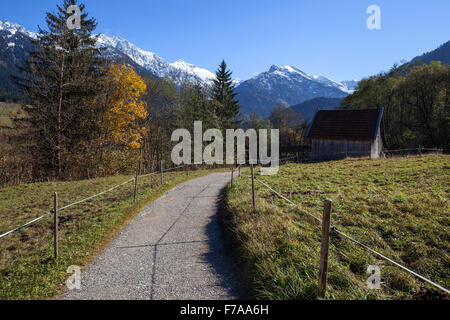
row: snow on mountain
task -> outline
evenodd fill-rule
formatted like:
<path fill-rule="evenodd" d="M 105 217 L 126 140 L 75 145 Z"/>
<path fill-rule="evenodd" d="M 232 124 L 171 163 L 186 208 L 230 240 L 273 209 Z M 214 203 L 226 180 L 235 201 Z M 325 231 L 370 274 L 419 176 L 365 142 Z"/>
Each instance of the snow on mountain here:
<path fill-rule="evenodd" d="M 170 67 L 168 63 L 163 59 L 158 56 L 152 52 L 145 51 L 137 47 L 129 41 L 117 36 L 107 36 L 103 34 L 98 34 L 97 46 L 102 47 L 112 47 L 116 49 L 124 54 L 128 56 L 136 63 L 140 66 L 151 72 L 159 77 L 167 77 L 167 72 Z"/>
<path fill-rule="evenodd" d="M 289 65 L 285 66 L 279 65 L 274 65 L 269 69 L 269 73 L 283 77 L 289 78 L 293 76 L 295 76 L 299 77 L 299 79 L 305 78 L 312 81 L 312 77 L 302 71 L 301 70 Z M 254 77 L 258 77 L 262 74 L 260 74 Z"/>
<path fill-rule="evenodd" d="M 2 30 L 10 32 L 11 36 L 15 35 L 17 33 L 21 33 L 26 35 L 31 38 L 35 39 L 37 38 L 37 34 L 29 31 L 24 28 L 23 26 L 13 23 L 10 22 L 6 20 L 0 20 L 0 30 Z"/>
<path fill-rule="evenodd" d="M 116 36 L 109 36 L 102 34 L 98 34 L 97 46 L 105 49 L 105 54 L 118 61 L 125 61 L 123 54 L 132 60 L 135 64 L 152 74 L 158 77 L 165 78 L 169 78 L 174 81 L 177 85 L 181 85 L 185 81 L 197 83 L 201 85 L 211 85 L 215 75 L 209 71 L 183 61 L 179 60 L 171 64 L 166 61 L 155 53 L 143 50 L 127 40 Z M 6 20 L 0 20 L 0 30 L 9 32 L 8 38 L 21 34 L 34 39 L 37 39 L 37 34 L 29 31 L 21 25 L 10 22 Z M 10 42 L 7 47 L 13 48 L 16 43 Z"/>
<path fill-rule="evenodd" d="M 192 64 L 183 61 L 183 60 L 179 60 L 171 64 L 172 67 L 188 74 L 193 74 L 205 83 L 210 83 L 215 78 L 215 74 L 205 69 L 200 68 Z"/>
<path fill-rule="evenodd" d="M 313 79 L 325 85 L 325 86 L 337 88 L 345 92 L 348 92 L 347 86 L 342 83 L 337 82 L 327 77 L 323 76 L 313 76 Z"/>
<path fill-rule="evenodd" d="M 287 65 L 273 65 L 268 71 L 258 74 L 246 81 L 236 79 L 232 82 L 237 88 L 238 96 L 244 112 L 256 111 L 265 116 L 269 115 L 275 106 L 281 104 L 287 106 L 296 104 L 319 97 L 332 98 L 341 98 L 353 92 L 358 82 L 356 80 L 337 82 L 327 77 L 310 75 L 293 66 Z M 143 50 L 124 38 L 99 34 L 97 38 L 97 46 L 104 49 L 104 54 L 115 62 L 121 62 L 130 65 L 143 74 L 149 73 L 157 77 L 171 79 L 177 86 L 185 82 L 196 83 L 206 87 L 212 85 L 215 74 L 207 70 L 181 60 L 170 63 L 152 52 Z M 27 54 L 26 48 L 30 48 L 32 44 L 30 38 L 37 39 L 37 34 L 29 31 L 17 24 L 2 19 L 0 23 L 0 54 L 3 50 L 3 60 L 12 66 L 18 61 L 24 61 Z M 5 80 L 10 76 L 5 72 Z"/>
<path fill-rule="evenodd" d="M 239 86 L 242 81 L 241 79 L 237 78 L 233 80 L 232 81 L 232 82 L 235 87 Z"/>
<path fill-rule="evenodd" d="M 359 83 L 359 81 L 354 79 L 355 80 L 346 80 L 341 82 L 346 88 L 347 92 L 350 92 L 348 93 L 353 94 L 357 87 Z"/>
<path fill-rule="evenodd" d="M 293 66 L 274 65 L 266 72 L 261 73 L 246 81 L 241 82 L 237 89 L 238 93 L 237 97 L 240 101 L 244 112 L 258 112 L 263 116 L 268 116 L 273 109 L 278 105 L 290 106 L 319 97 L 330 98 L 342 98 L 348 95 L 347 87 L 343 84 L 332 80 L 323 76 L 316 76 L 310 75 Z"/>
<path fill-rule="evenodd" d="M 102 47 L 112 47 L 116 49 L 131 58 L 137 64 L 158 77 L 165 78 L 169 78 L 175 81 L 176 84 L 181 85 L 184 81 L 193 82 L 203 85 L 210 85 L 215 75 L 209 71 L 198 67 L 192 64 L 179 60 L 171 64 L 152 52 L 142 50 L 127 40 L 116 36 L 107 36 L 103 34 L 99 34 L 97 42 L 97 46 Z"/>

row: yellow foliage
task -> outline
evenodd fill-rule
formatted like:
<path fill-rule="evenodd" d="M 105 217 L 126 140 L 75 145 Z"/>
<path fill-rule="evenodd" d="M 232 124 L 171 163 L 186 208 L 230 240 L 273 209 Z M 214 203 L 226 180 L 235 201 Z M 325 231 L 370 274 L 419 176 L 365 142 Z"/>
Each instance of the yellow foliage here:
<path fill-rule="evenodd" d="M 106 132 L 103 143 L 111 142 L 122 144 L 128 148 L 137 149 L 141 147 L 143 137 L 145 134 L 145 127 L 139 125 L 138 120 L 147 118 L 147 109 L 146 103 L 142 101 L 142 97 L 145 93 L 147 88 L 145 83 L 139 75 L 130 67 L 123 65 L 111 65 L 106 68 L 106 76 L 105 83 L 106 91 L 100 102 L 106 106 L 106 110 L 103 122 L 103 127 Z"/>

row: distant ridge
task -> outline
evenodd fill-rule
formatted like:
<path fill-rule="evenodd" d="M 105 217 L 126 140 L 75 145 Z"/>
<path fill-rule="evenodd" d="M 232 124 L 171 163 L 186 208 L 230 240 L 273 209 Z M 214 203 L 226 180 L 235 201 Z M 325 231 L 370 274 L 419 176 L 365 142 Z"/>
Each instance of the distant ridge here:
<path fill-rule="evenodd" d="M 427 64 L 431 62 L 432 61 L 441 61 L 441 63 L 450 64 L 450 41 L 447 41 L 447 42 L 441 45 L 441 46 L 434 50 L 426 53 L 422 55 L 416 57 L 411 60 L 413 64 L 422 62 Z"/>
<path fill-rule="evenodd" d="M 290 107 L 294 112 L 301 114 L 304 121 L 309 122 L 311 121 L 318 110 L 335 110 L 339 108 L 344 98 L 314 98 L 316 99 L 309 100 L 304 102 Z"/>

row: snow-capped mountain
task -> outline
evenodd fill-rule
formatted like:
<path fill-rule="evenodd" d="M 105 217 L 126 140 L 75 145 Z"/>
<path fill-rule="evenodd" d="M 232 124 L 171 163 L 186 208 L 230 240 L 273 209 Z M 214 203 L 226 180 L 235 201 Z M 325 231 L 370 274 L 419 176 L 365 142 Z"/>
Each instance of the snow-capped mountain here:
<path fill-rule="evenodd" d="M 32 39 L 36 38 L 36 34 L 27 31 L 26 29 L 19 25 L 3 20 L 4 21 L 0 21 L 0 93 L 2 91 L 13 94 L 17 93 L 18 89 L 11 75 L 16 74 L 18 71 L 17 66 L 22 64 L 28 56 L 28 52 L 32 50 L 34 45 Z"/>
<path fill-rule="evenodd" d="M 328 87 L 331 87 L 340 89 L 341 91 L 348 92 L 348 88 L 342 83 L 337 82 L 325 76 L 311 76 L 312 79 Z"/>
<path fill-rule="evenodd" d="M 201 85 L 210 85 L 215 75 L 206 69 L 202 69 L 192 64 L 179 60 L 171 64 L 152 52 L 146 51 L 139 48 L 127 40 L 120 37 L 112 36 L 107 36 L 101 33 L 98 37 L 97 46 L 105 48 L 113 48 L 126 55 L 132 59 L 137 64 L 154 75 L 161 78 L 168 78 L 174 81 L 177 85 L 181 85 L 184 81 L 197 83 Z"/>
<path fill-rule="evenodd" d="M 23 34 L 31 38 L 35 39 L 37 38 L 37 34 L 29 31 L 22 26 L 14 23 L 12 23 L 6 20 L 0 20 L 0 30 L 6 31 L 10 33 L 10 38 L 18 33 L 19 33 Z"/>
<path fill-rule="evenodd" d="M 178 86 L 185 82 L 197 83 L 203 86 L 212 84 L 212 80 L 215 76 L 212 72 L 180 60 L 173 63 L 169 63 L 154 53 L 139 48 L 127 40 L 116 36 L 109 36 L 102 34 L 98 34 L 97 46 L 104 49 L 104 54 L 115 62 L 122 62 L 131 65 L 137 69 L 142 73 L 149 73 L 160 78 L 168 78 L 175 82 Z M 10 22 L 6 20 L 0 20 L 0 30 L 1 31 L 5 42 L 9 40 L 4 47 L 10 49 L 18 45 L 19 49 L 23 47 L 22 42 L 27 38 L 37 39 L 37 34 L 29 31 L 21 25 Z M 23 52 L 20 56 L 23 56 L 27 53 Z"/>
<path fill-rule="evenodd" d="M 215 78 L 215 74 L 205 69 L 200 68 L 192 64 L 187 63 L 182 60 L 179 60 L 169 65 L 180 73 L 180 76 L 185 75 L 191 75 L 195 77 L 197 79 L 204 83 L 211 84 L 214 78 Z"/>
<path fill-rule="evenodd" d="M 238 96 L 243 112 L 258 112 L 263 116 L 268 116 L 273 109 L 279 104 L 290 106 L 318 97 L 333 98 L 341 98 L 352 92 L 356 83 L 351 81 L 339 83 L 327 77 L 310 75 L 292 66 L 273 65 L 269 71 L 257 75 L 251 79 L 245 81 L 238 79 L 232 81 L 237 88 Z M 98 34 L 97 45 L 109 59 L 130 65 L 141 74 L 151 74 L 156 77 L 170 79 L 177 85 L 187 82 L 199 84 L 203 86 L 211 85 L 215 75 L 211 72 L 181 60 L 172 63 L 168 62 L 153 52 L 143 50 L 127 40 L 120 37 Z M 32 45 L 32 39 L 37 39 L 37 34 L 29 31 L 19 25 L 3 20 L 0 24 L 0 86 L 10 92 L 14 86 L 10 75 L 15 72 L 15 65 L 25 60 Z"/>
<path fill-rule="evenodd" d="M 357 80 L 346 80 L 341 82 L 345 87 L 348 93 L 353 94 L 357 87 L 359 83 L 359 81 Z"/>
<path fill-rule="evenodd" d="M 312 76 L 292 66 L 273 65 L 268 71 L 257 75 L 251 79 L 243 82 L 237 87 L 238 96 L 244 112 L 258 112 L 263 116 L 268 116 L 273 109 L 278 105 L 282 105 L 289 106 L 319 97 L 330 98 L 342 98 L 349 94 L 348 89 L 344 84 L 337 82 L 323 76 Z"/>

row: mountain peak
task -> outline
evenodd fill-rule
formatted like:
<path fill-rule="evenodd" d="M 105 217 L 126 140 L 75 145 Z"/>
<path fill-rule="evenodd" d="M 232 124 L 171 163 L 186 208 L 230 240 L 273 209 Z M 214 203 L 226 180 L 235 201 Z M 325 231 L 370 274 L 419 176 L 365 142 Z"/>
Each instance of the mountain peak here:
<path fill-rule="evenodd" d="M 183 60 L 180 59 L 171 64 L 173 66 L 182 67 L 195 68 L 196 66 L 192 64 L 188 63 Z"/>
<path fill-rule="evenodd" d="M 245 106 L 244 112 L 259 112 L 263 117 L 267 117 L 274 108 L 278 105 L 294 105 L 309 100 L 320 97 L 331 98 L 343 98 L 348 95 L 347 89 L 343 84 L 323 76 L 312 76 L 291 65 L 272 65 L 268 72 L 264 72 L 257 75 L 250 80 L 241 82 L 238 88 L 238 98 L 243 106 Z"/>
<path fill-rule="evenodd" d="M 269 70 L 269 72 L 282 71 L 292 72 L 301 71 L 290 65 L 272 65 Z"/>
<path fill-rule="evenodd" d="M 7 21 L 8 20 L 0 20 L 0 30 L 4 30 L 9 32 L 13 35 L 14 35 L 18 32 L 26 35 L 34 39 L 38 38 L 37 37 L 37 34 L 29 31 L 21 25 Z"/>
<path fill-rule="evenodd" d="M 297 68 L 290 65 L 272 65 L 268 72 L 271 73 L 280 73 L 284 75 L 288 74 L 295 74 L 305 78 L 311 79 L 311 76 Z"/>
<path fill-rule="evenodd" d="M 190 63 L 188 63 L 182 60 L 177 60 L 177 61 L 169 65 L 172 67 L 178 70 L 187 74 L 191 74 L 193 75 L 198 79 L 205 83 L 210 84 L 215 77 L 215 74 L 205 69 L 200 68 Z"/>

